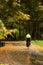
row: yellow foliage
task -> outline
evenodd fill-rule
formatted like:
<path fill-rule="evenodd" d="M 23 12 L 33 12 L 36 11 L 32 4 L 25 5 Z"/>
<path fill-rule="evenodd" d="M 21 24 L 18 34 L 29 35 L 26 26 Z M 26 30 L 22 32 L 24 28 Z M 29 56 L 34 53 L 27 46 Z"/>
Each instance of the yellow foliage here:
<path fill-rule="evenodd" d="M 0 34 L 0 39 L 5 39 L 5 37 L 1 35 Z"/>
<path fill-rule="evenodd" d="M 26 20 L 30 20 L 30 15 L 26 14 L 22 13 L 24 12 L 19 11 L 19 14 L 21 14 L 22 18 Z"/>
<path fill-rule="evenodd" d="M 11 22 L 13 21 L 13 17 L 8 17 L 8 21 Z"/>
<path fill-rule="evenodd" d="M 21 0 L 18 0 L 19 4 Z"/>
<path fill-rule="evenodd" d="M 12 6 L 20 6 L 20 4 L 16 2 L 11 3 L 14 5 Z"/>
<path fill-rule="evenodd" d="M 6 34 L 11 34 L 10 30 L 8 30 L 7 32 L 6 30 Z"/>
<path fill-rule="evenodd" d="M 7 2 L 10 0 L 5 0 Z"/>
<path fill-rule="evenodd" d="M 10 30 L 10 32 L 13 32 L 13 30 Z"/>
<path fill-rule="evenodd" d="M 41 4 L 39 7 L 39 10 L 43 10 L 43 6 Z"/>
<path fill-rule="evenodd" d="M 3 5 L 0 4 L 0 9 L 3 9 Z"/>
<path fill-rule="evenodd" d="M 3 31 L 6 32 L 6 27 L 3 27 Z"/>
<path fill-rule="evenodd" d="M 14 36 L 12 34 L 13 30 L 7 30 L 6 32 L 7 36 L 8 34 L 12 36 L 13 38 Z"/>

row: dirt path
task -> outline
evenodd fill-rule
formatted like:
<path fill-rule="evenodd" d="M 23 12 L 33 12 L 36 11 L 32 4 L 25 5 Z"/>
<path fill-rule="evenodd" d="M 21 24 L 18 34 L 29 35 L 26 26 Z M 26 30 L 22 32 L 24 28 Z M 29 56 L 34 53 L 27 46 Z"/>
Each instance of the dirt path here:
<path fill-rule="evenodd" d="M 8 44 L 5 46 L 0 48 L 0 63 L 2 63 L 12 65 L 23 65 L 18 62 L 15 62 L 8 53 L 8 51 L 11 52 L 9 51 L 14 51 L 16 49 L 17 50 L 19 50 L 21 48 L 17 49 L 19 48 L 15 46 L 15 49 L 14 46 L 11 45 L 13 44 Z M 22 50 L 23 50 L 23 49 L 22 48 Z"/>
<path fill-rule="evenodd" d="M 30 61 L 28 60 L 30 59 L 29 55 L 30 53 L 30 57 L 32 53 L 35 53 L 32 55 L 36 54 L 37 56 L 37 54 L 42 56 L 43 58 L 43 48 L 39 46 L 35 45 L 32 45 L 31 43 L 30 47 L 27 48 L 25 45 L 23 46 L 24 45 L 20 46 L 18 45 L 17 47 L 15 44 L 15 46 L 11 44 L 6 44 L 6 46 L 1 48 L 0 49 L 0 63 L 2 63 L 12 65 L 24 65 L 18 62 L 15 62 L 13 58 L 13 56 L 12 58 L 8 52 L 15 52 L 16 51 L 17 52 L 18 50 L 18 54 L 20 52 L 24 53 L 25 51 L 27 54 L 27 60 L 25 61 Z M 42 65 L 43 65 L 43 63 L 40 59 L 40 63 L 42 63 Z M 32 59 L 34 57 L 33 55 Z M 28 65 L 28 62 L 27 63 L 27 65 Z M 37 61 L 39 62 L 39 60 Z M 19 57 L 18 58 L 19 60 Z M 42 60 L 43 60 L 43 59 L 42 58 Z M 41 64 L 39 64 L 39 65 L 40 65 Z"/>
<path fill-rule="evenodd" d="M 3 50 L 4 51 L 0 51 L 0 63 L 4 64 L 13 65 L 22 65 L 20 63 L 16 63 L 10 56 L 7 51 Z"/>

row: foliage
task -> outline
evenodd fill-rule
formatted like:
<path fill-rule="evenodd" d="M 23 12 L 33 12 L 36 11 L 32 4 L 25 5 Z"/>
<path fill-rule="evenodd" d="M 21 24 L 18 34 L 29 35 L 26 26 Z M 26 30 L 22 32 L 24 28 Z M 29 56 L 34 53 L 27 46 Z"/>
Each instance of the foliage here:
<path fill-rule="evenodd" d="M 0 37 L 1 41 L 3 39 L 5 39 L 6 35 L 5 33 L 6 29 L 5 30 L 4 25 L 1 19 L 0 21 Z"/>
<path fill-rule="evenodd" d="M 15 34 L 17 39 L 19 33 L 18 29 L 14 29 L 10 30 L 6 29 L 6 28 L 1 20 L 0 21 L 0 39 L 2 40 L 3 39 L 4 40 L 7 36 L 8 35 L 12 35 L 10 36 L 15 37 L 11 34 L 14 33 L 14 36 Z"/>
<path fill-rule="evenodd" d="M 15 28 L 19 30 L 19 39 L 23 39 L 24 38 L 25 39 L 26 34 L 29 33 L 30 33 L 33 39 L 43 39 L 43 35 L 42 37 L 43 33 L 43 1 L 41 0 L 0 0 L 0 20 L 1 18 L 5 26 L 8 30 L 12 29 L 16 29 Z"/>
<path fill-rule="evenodd" d="M 26 18 L 26 20 L 30 19 L 30 15 L 29 17 L 27 13 L 26 15 L 23 11 L 19 10 L 21 9 L 21 6 L 20 1 L 16 0 L 15 1 L 13 0 L 9 1 L 11 0 L 6 0 L 8 1 L 4 0 L 5 1 L 1 0 L 0 2 L 2 3 L 0 5 L 4 7 L 2 8 L 1 6 L 0 11 L 1 17 L 0 15 L 1 18 L 4 22 L 6 26 L 8 26 L 6 25 L 10 26 L 12 25 L 8 23 L 10 22 L 10 23 L 14 22 L 13 23 L 20 21 L 18 20 L 25 20 Z M 6 20 L 8 22 L 7 25 L 6 24 Z M 8 24 L 9 24 L 10 25 L 8 25 Z"/>

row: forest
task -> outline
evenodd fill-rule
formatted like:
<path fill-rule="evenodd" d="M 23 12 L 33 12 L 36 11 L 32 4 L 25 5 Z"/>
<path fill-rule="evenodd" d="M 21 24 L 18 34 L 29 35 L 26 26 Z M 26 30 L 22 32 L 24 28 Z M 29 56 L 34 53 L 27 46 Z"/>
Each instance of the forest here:
<path fill-rule="evenodd" d="M 10 30 L 11 29 L 18 29 L 19 30 L 19 34 L 18 38 L 16 34 L 14 35 L 13 33 L 14 37 L 14 38 L 9 37 L 11 38 L 9 39 L 9 38 L 6 40 L 14 40 L 14 39 L 17 40 L 25 40 L 26 34 L 30 33 L 29 34 L 31 35 L 32 39 L 37 40 L 38 39 L 39 40 L 43 40 L 43 0 L 0 0 L 0 20 L 2 20 L 4 24 L 5 28 L 6 26 L 6 29 Z M 17 31 L 17 33 L 18 33 L 18 32 Z"/>

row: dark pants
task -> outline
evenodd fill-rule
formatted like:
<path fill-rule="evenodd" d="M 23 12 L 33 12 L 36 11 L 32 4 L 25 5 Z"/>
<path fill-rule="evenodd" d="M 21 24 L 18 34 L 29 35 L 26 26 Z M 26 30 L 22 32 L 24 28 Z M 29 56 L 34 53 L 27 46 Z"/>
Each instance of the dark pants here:
<path fill-rule="evenodd" d="M 0 47 L 5 46 L 5 42 L 0 40 Z"/>
<path fill-rule="evenodd" d="M 30 46 L 30 38 L 27 38 L 26 41 L 26 45 L 27 47 Z"/>

